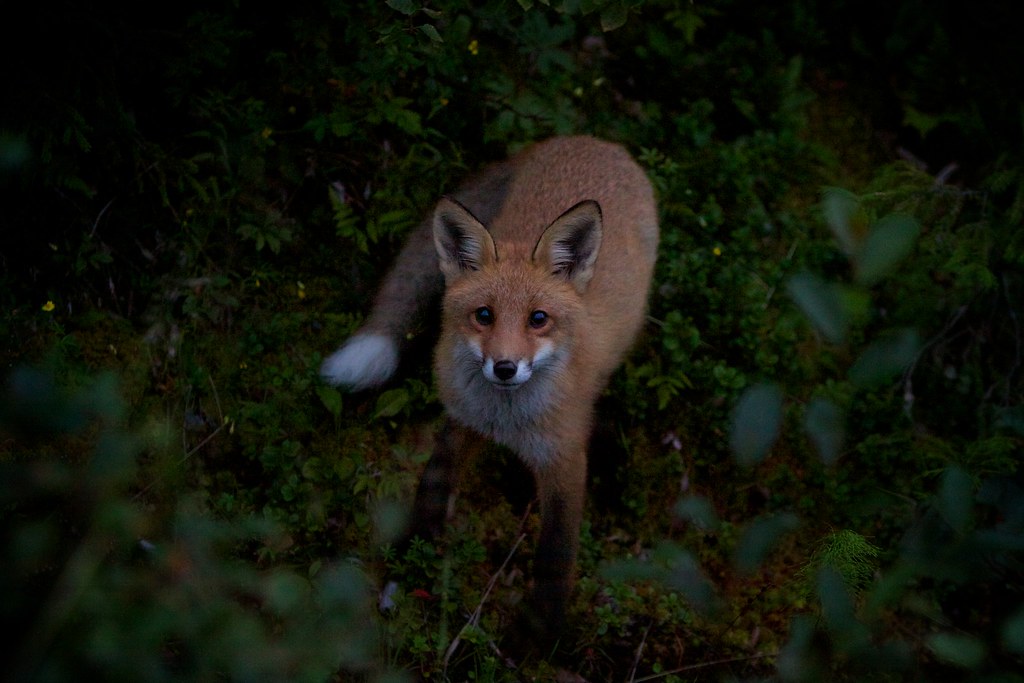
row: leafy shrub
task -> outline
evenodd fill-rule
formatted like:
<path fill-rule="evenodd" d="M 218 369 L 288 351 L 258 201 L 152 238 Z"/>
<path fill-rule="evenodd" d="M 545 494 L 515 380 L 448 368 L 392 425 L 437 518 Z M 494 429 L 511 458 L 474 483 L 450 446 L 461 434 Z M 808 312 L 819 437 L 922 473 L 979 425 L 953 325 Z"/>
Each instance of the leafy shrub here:
<path fill-rule="evenodd" d="M 559 665 L 595 680 L 641 677 L 817 680 L 885 676 L 931 680 L 1011 677 L 1022 657 L 1019 584 L 1020 336 L 1024 147 L 1020 121 L 1022 56 L 1008 5 L 965 11 L 953 3 L 767 3 L 618 2 L 351 3 L 330 0 L 284 14 L 246 7 L 176 5 L 150 9 L 33 4 L 4 50 L 12 81 L 0 106 L 0 190 L 6 198 L 0 233 L 0 349 L 9 389 L 3 415 L 5 623 L 20 625 L 9 659 L 22 678 L 60 680 L 92 671 L 114 678 L 385 678 L 400 668 L 447 680 L 553 677 Z M 315 377 L 321 357 L 355 328 L 403 236 L 464 174 L 537 138 L 582 131 L 625 142 L 647 170 L 658 192 L 663 241 L 647 331 L 602 401 L 573 626 L 552 659 L 512 673 L 500 656 L 502 633 L 525 587 L 535 534 L 528 481 L 500 451 L 471 470 L 444 543 L 397 558 L 388 546 L 431 445 L 430 427 L 440 410 L 430 387 L 428 319 L 413 336 L 400 379 L 375 395 L 341 395 Z M 378 619 L 370 599 L 389 570 L 404 579 L 394 609 Z M 860 549 L 841 563 L 821 560 L 828 547 Z M 21 369 L 44 362 L 56 380 Z"/>

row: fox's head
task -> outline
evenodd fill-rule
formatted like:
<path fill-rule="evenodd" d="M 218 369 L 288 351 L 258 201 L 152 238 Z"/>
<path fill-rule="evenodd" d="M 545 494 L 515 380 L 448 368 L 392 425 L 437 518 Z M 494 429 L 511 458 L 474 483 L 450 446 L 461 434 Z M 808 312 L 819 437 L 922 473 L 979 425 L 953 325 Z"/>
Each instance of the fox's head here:
<path fill-rule="evenodd" d="M 482 379 L 497 390 L 517 390 L 539 373 L 561 371 L 571 354 L 575 329 L 583 312 L 582 296 L 592 278 L 602 238 L 602 218 L 599 203 L 590 200 L 574 205 L 546 228 L 530 251 L 514 243 L 496 244 L 489 231 L 470 211 L 453 199 L 445 198 L 438 203 L 433 220 L 434 240 L 446 285 L 442 342 L 452 356 L 445 360 L 454 364 L 454 382 L 467 389 Z"/>

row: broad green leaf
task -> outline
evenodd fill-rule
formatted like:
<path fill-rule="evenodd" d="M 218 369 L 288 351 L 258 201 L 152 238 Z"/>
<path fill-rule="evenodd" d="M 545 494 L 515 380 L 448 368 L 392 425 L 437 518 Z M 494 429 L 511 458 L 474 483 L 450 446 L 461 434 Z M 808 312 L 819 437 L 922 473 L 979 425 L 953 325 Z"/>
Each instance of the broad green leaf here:
<path fill-rule="evenodd" d="M 966 472 L 957 467 L 951 467 L 944 473 L 936 502 L 939 513 L 955 532 L 962 533 L 967 531 L 971 521 L 971 512 L 974 498 L 973 491 L 973 482 Z"/>
<path fill-rule="evenodd" d="M 268 577 L 264 585 L 264 605 L 275 614 L 282 615 L 300 609 L 305 602 L 309 589 L 309 583 L 304 578 L 287 571 L 281 570 L 275 572 Z"/>
<path fill-rule="evenodd" d="M 916 130 L 922 138 L 926 136 L 943 121 L 939 116 L 926 113 L 908 104 L 904 104 L 904 111 L 903 124 Z"/>
<path fill-rule="evenodd" d="M 392 543 L 398 540 L 406 528 L 409 521 L 410 513 L 409 507 L 393 500 L 386 499 L 377 501 L 373 509 L 374 533 L 375 542 L 380 545 Z"/>
<path fill-rule="evenodd" d="M 384 392 L 378 397 L 374 418 L 387 417 L 391 417 L 397 414 L 408 404 L 410 399 L 409 392 L 404 388 L 395 388 Z"/>
<path fill-rule="evenodd" d="M 655 550 L 655 560 L 665 565 L 667 570 L 660 580 L 669 588 L 681 592 L 690 604 L 699 611 L 708 612 L 716 601 L 714 587 L 704 574 L 697 559 L 688 551 L 674 544 L 662 542 Z"/>
<path fill-rule="evenodd" d="M 322 403 L 328 411 L 335 417 L 339 417 L 342 409 L 342 396 L 340 392 L 332 387 L 322 384 L 316 386 L 316 392 Z"/>
<path fill-rule="evenodd" d="M 418 27 L 420 31 L 430 38 L 431 41 L 438 43 L 444 43 L 443 39 L 435 26 L 428 24 L 423 24 Z"/>
<path fill-rule="evenodd" d="M 687 496 L 677 503 L 674 510 L 676 516 L 691 523 L 698 528 L 705 530 L 715 530 L 719 525 L 719 520 L 709 500 L 702 496 Z"/>
<path fill-rule="evenodd" d="M 890 214 L 879 220 L 871 229 L 867 238 L 856 255 L 856 279 L 859 284 L 869 286 L 875 284 L 891 273 L 897 265 L 901 261 L 910 253 L 920 231 L 919 223 L 913 217 L 903 214 Z"/>
<path fill-rule="evenodd" d="M 914 359 L 920 346 L 919 337 L 915 330 L 902 329 L 871 344 L 861 355 L 848 372 L 852 382 L 862 388 L 873 388 L 891 380 L 906 369 Z"/>
<path fill-rule="evenodd" d="M 748 388 L 738 401 L 733 414 L 729 438 L 729 444 L 738 463 L 744 466 L 753 466 L 763 460 L 777 438 L 781 425 L 783 413 L 783 398 L 781 390 L 775 384 L 760 384 Z"/>
<path fill-rule="evenodd" d="M 822 208 L 826 222 L 838 242 L 843 252 L 849 256 L 856 254 L 858 250 L 857 232 L 855 228 L 855 220 L 860 210 L 860 202 L 856 195 L 842 188 L 834 187 L 827 187 L 824 192 Z"/>
<path fill-rule="evenodd" d="M 927 640 L 927 645 L 938 658 L 956 666 L 967 669 L 976 669 L 986 662 L 987 654 L 986 648 L 983 642 L 970 635 L 942 632 L 931 635 Z"/>
<path fill-rule="evenodd" d="M 1018 608 L 1015 614 L 1013 615 L 1004 622 L 1002 632 L 1002 640 L 1005 649 L 1018 655 L 1024 655 L 1024 609 Z"/>
<path fill-rule="evenodd" d="M 815 643 L 815 617 L 809 614 L 797 614 L 793 619 L 789 630 L 790 634 L 789 639 L 782 647 L 779 652 L 776 664 L 776 669 L 782 681 L 806 681 L 823 680 L 821 658 L 818 654 L 820 648 Z"/>
<path fill-rule="evenodd" d="M 405 15 L 412 15 L 418 8 L 416 4 L 413 0 L 386 0 L 386 4 L 393 9 Z"/>
<path fill-rule="evenodd" d="M 866 625 L 856 619 L 854 602 L 839 572 L 830 567 L 821 567 L 817 575 L 817 588 L 825 624 L 839 650 L 849 652 L 862 652 L 870 639 L 870 632 Z"/>
<path fill-rule="evenodd" d="M 845 436 L 845 420 L 842 410 L 831 401 L 824 398 L 818 397 L 811 400 L 805 414 L 804 426 L 822 461 L 829 466 L 833 465 L 839 459 Z"/>
<path fill-rule="evenodd" d="M 762 563 L 767 555 L 778 543 L 781 538 L 788 533 L 795 531 L 799 526 L 799 519 L 793 513 L 781 513 L 781 514 L 759 518 L 753 521 L 740 538 L 735 551 L 735 565 L 740 572 L 749 573 L 757 569 Z"/>
<path fill-rule="evenodd" d="M 843 342 L 846 336 L 849 324 L 849 318 L 842 295 L 835 286 L 810 273 L 801 273 L 791 277 L 787 285 L 790 296 L 819 333 L 832 343 L 838 344 Z"/>
<path fill-rule="evenodd" d="M 624 1 L 617 0 L 610 3 L 601 9 L 600 15 L 601 27 L 603 31 L 607 32 L 615 30 L 625 24 L 628 17 L 628 10 Z"/>

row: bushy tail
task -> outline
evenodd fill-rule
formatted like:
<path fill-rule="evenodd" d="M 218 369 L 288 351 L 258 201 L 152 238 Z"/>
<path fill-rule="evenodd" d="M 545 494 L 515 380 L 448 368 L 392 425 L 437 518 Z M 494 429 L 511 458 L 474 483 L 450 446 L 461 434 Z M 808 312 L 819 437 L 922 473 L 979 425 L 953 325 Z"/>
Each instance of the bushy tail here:
<path fill-rule="evenodd" d="M 443 289 L 443 279 L 437 263 L 437 257 L 432 237 L 430 221 L 426 220 L 412 233 L 374 299 L 371 311 L 364 325 L 322 364 L 320 374 L 327 383 L 357 391 L 383 384 L 392 376 L 398 366 L 402 342 L 430 305 L 438 299 Z"/>
<path fill-rule="evenodd" d="M 390 378 L 398 367 L 401 345 L 429 307 L 441 298 L 444 284 L 432 235 L 432 217 L 428 217 L 412 233 L 382 285 L 374 300 L 371 312 L 365 324 L 336 351 L 325 360 L 321 368 L 321 376 L 327 383 L 357 391 L 383 384 Z M 458 189 L 453 195 L 458 201 L 471 210 L 476 218 L 485 224 L 489 224 L 502 206 L 513 170 L 512 163 L 505 162 L 493 165 Z"/>

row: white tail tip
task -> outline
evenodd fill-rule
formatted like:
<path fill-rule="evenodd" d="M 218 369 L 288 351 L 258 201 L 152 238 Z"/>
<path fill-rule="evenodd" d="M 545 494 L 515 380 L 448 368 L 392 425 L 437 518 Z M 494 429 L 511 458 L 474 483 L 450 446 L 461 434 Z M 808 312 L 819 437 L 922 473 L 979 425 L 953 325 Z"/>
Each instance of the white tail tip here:
<path fill-rule="evenodd" d="M 399 348 L 392 338 L 384 335 L 368 333 L 357 333 L 323 362 L 320 372 L 322 378 L 329 384 L 346 387 L 354 391 L 362 390 L 384 383 L 397 369 L 399 357 Z"/>

